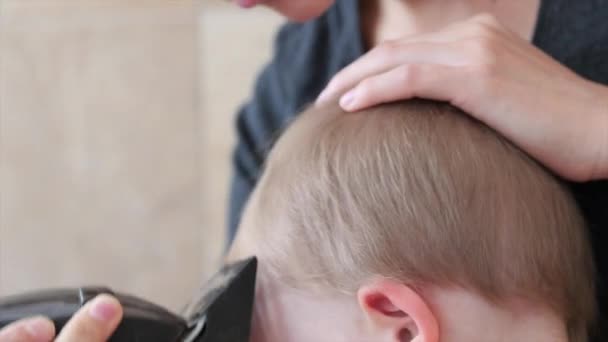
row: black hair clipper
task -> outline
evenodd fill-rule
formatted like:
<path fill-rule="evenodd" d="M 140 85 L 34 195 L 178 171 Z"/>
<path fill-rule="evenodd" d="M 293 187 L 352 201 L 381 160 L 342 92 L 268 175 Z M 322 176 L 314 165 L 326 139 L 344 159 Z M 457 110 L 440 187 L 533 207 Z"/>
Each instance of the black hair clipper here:
<path fill-rule="evenodd" d="M 139 341 L 162 342 L 247 342 L 249 339 L 254 299 L 257 261 L 254 257 L 247 260 L 225 266 L 201 289 L 200 293 L 185 309 L 182 315 L 176 315 L 159 306 L 136 297 L 112 292 L 106 288 L 85 287 L 74 289 L 50 290 L 9 297 L 0 300 L 0 328 L 20 319 L 36 315 L 47 316 L 53 321 L 58 332 L 76 311 L 89 300 L 101 293 L 108 293 L 113 295 L 121 302 L 124 312 L 123 320 L 109 341 L 114 342 L 134 342 Z"/>

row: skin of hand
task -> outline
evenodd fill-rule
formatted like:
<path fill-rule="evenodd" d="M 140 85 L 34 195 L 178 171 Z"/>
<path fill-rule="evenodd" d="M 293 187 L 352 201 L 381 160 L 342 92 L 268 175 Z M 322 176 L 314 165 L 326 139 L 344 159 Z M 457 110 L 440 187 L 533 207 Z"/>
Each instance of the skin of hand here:
<path fill-rule="evenodd" d="M 608 87 L 585 80 L 526 41 L 506 29 L 493 16 L 482 14 L 432 33 L 382 43 L 341 71 L 332 79 L 316 101 L 318 105 L 340 97 L 340 105 L 347 111 L 355 111 L 381 103 L 417 97 L 450 102 L 496 130 L 560 176 L 573 181 L 584 181 L 608 178 Z"/>
<path fill-rule="evenodd" d="M 98 296 L 83 306 L 68 322 L 64 327 L 59 335 L 55 339 L 55 329 L 53 324 L 49 319 L 42 317 L 34 317 L 18 321 L 0 330 L 0 342 L 48 342 L 52 341 L 59 342 L 77 342 L 81 341 L 96 342 L 100 342 L 107 341 L 118 326 L 122 318 L 123 312 L 120 303 L 113 297 L 104 294 Z"/>

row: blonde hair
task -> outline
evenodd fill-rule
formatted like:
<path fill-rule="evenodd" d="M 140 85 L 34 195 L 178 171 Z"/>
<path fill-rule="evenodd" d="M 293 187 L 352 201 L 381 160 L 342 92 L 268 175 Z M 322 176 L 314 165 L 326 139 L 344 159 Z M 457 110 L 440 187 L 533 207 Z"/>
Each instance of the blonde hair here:
<path fill-rule="evenodd" d="M 501 303 L 514 298 L 524 299 L 547 306 L 563 317 L 573 340 L 586 340 L 587 330 L 595 315 L 594 268 L 584 222 L 570 194 L 560 182 L 518 149 L 490 129 L 448 105 L 425 101 L 409 101 L 401 103 L 384 105 L 352 114 L 343 113 L 337 106 L 311 109 L 302 114 L 283 135 L 270 153 L 265 171 L 255 192 L 254 219 L 256 241 L 261 244 L 257 255 L 273 274 L 294 287 L 330 289 L 351 293 L 373 276 L 391 277 L 416 288 L 428 285 L 458 286 L 475 291 L 493 302 Z"/>

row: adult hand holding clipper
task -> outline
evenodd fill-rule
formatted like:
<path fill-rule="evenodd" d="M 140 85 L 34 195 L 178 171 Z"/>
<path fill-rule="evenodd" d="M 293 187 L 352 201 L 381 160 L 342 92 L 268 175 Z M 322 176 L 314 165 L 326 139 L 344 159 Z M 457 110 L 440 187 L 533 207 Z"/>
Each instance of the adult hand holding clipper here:
<path fill-rule="evenodd" d="M 118 325 L 123 315 L 123 311 L 119 302 L 113 297 L 106 294 L 101 294 L 89 302 L 77 312 L 61 331 L 55 340 L 57 342 L 74 342 L 79 341 L 102 342 L 108 340 Z M 11 324 L 0 331 L 0 342 L 12 342 L 16 341 L 25 342 L 46 342 L 53 341 L 55 337 L 55 326 L 51 320 L 41 316 L 26 318 Z"/>
<path fill-rule="evenodd" d="M 241 261 L 227 264 L 208 281 L 180 314 L 175 314 L 160 306 L 137 297 L 114 292 L 107 288 L 87 287 L 33 292 L 0 299 L 0 342 L 51 342 L 58 332 L 56 342 L 99 342 L 103 341 L 122 342 L 247 342 L 249 338 L 257 270 L 257 258 L 248 258 Z"/>

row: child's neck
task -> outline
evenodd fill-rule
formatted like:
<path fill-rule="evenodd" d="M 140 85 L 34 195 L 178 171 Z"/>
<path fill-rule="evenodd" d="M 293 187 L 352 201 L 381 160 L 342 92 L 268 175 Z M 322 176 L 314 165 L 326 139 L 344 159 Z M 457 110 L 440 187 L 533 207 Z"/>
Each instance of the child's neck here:
<path fill-rule="evenodd" d="M 519 1 L 505 0 L 377 0 L 375 1 L 360 1 L 362 17 L 362 29 L 368 47 L 372 47 L 386 40 L 397 39 L 406 36 L 437 31 L 452 23 L 464 20 L 480 13 L 489 13 L 494 15 L 508 28 L 527 40 L 532 38 L 537 17 L 540 0 L 523 0 Z"/>
<path fill-rule="evenodd" d="M 429 298 L 436 313 L 440 316 L 442 335 L 448 337 L 450 341 L 477 341 L 482 340 L 488 342 L 525 341 L 546 342 L 568 342 L 568 337 L 565 322 L 548 309 L 542 309 L 526 303 L 514 304 L 508 308 L 495 306 L 477 295 L 465 290 L 448 290 L 442 289 L 433 291 Z"/>

